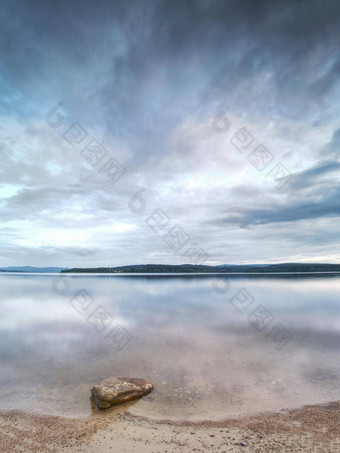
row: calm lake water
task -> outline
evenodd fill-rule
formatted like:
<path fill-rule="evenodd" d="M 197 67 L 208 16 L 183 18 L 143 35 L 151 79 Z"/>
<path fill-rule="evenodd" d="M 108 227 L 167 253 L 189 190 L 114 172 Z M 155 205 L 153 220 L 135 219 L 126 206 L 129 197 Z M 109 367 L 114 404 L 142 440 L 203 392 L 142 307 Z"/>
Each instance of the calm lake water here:
<path fill-rule="evenodd" d="M 11 275 L 3 273 L 0 277 L 0 389 L 1 393 L 0 408 L 16 408 L 70 416 L 83 416 L 91 413 L 90 388 L 110 376 L 145 377 L 155 385 L 155 391 L 129 409 L 133 413 L 161 419 L 214 419 L 330 401 L 340 399 L 340 276 L 284 278 L 239 276 L 231 278 L 207 276 L 102 276 Z"/>

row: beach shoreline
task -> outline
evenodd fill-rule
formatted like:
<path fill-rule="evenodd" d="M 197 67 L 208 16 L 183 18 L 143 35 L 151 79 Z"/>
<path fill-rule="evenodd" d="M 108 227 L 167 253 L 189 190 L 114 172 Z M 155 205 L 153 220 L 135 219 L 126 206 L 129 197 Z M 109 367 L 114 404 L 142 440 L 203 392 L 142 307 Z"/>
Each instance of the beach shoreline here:
<path fill-rule="evenodd" d="M 286 452 L 333 453 L 340 452 L 340 401 L 325 404 L 308 406 L 292 410 L 284 410 L 274 413 L 264 413 L 253 416 L 226 419 L 221 421 L 203 421 L 196 422 L 164 420 L 151 420 L 146 417 L 130 414 L 128 405 L 111 410 L 95 413 L 89 417 L 79 418 L 45 415 L 17 410 L 0 410 L 0 451 L 5 453 L 10 451 L 41 452 L 109 452 L 114 453 L 133 452 L 146 453 L 157 452 L 161 453 L 174 452 L 243 452 L 247 453 Z"/>

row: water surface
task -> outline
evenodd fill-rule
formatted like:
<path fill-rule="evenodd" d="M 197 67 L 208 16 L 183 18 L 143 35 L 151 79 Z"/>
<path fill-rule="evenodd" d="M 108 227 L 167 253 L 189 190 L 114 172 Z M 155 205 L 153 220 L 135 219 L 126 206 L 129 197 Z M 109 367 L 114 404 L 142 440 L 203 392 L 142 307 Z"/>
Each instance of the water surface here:
<path fill-rule="evenodd" d="M 336 276 L 302 276 L 298 278 L 239 276 L 228 279 L 209 275 L 141 276 L 114 275 L 108 276 L 74 276 L 2 274 L 0 278 L 0 389 L 1 393 L 0 408 L 16 408 L 70 416 L 83 416 L 91 413 L 89 389 L 109 376 L 147 377 L 155 386 L 155 391 L 130 408 L 131 412 L 160 419 L 216 419 L 340 399 L 339 375 L 340 369 L 340 278 Z M 272 334 L 277 325 L 287 330 L 283 339 Z M 105 316 L 113 318 L 109 327 L 99 321 Z M 114 327 L 113 338 L 106 337 Z"/>

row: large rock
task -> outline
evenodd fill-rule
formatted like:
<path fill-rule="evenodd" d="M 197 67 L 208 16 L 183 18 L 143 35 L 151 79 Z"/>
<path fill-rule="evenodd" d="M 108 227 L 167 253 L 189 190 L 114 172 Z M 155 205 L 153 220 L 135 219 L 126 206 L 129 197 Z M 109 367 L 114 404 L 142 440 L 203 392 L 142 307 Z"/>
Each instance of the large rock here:
<path fill-rule="evenodd" d="M 91 390 L 92 397 L 96 406 L 99 410 L 110 408 L 110 407 L 126 403 L 133 400 L 142 398 L 153 390 L 153 385 L 145 379 L 137 378 L 115 377 L 107 379 L 99 385 L 94 386 Z"/>

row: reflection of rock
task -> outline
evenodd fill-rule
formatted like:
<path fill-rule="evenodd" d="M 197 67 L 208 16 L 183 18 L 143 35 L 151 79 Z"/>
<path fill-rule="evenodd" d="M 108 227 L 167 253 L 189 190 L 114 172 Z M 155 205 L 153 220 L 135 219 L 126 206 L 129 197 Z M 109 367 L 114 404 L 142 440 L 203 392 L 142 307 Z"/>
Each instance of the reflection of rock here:
<path fill-rule="evenodd" d="M 153 390 L 153 385 L 145 379 L 120 377 L 114 377 L 106 380 L 101 384 L 94 386 L 91 390 L 92 397 L 97 408 L 100 409 L 106 409 L 118 405 L 126 403 L 133 400 L 141 398 L 149 393 Z"/>

